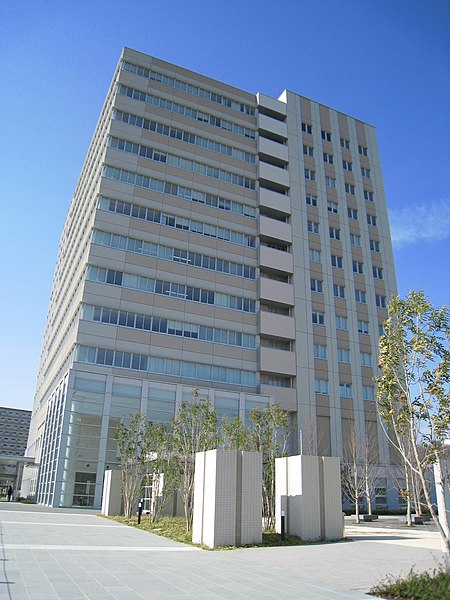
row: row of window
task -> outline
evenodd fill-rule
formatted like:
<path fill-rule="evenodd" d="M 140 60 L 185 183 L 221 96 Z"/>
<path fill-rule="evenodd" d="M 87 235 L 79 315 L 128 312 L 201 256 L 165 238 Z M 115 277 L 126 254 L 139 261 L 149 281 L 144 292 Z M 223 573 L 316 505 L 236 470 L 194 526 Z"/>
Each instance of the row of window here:
<path fill-rule="evenodd" d="M 170 227 L 213 238 L 227 241 L 242 246 L 255 248 L 256 242 L 256 237 L 232 230 L 170 214 L 138 205 L 103 197 L 100 197 L 98 206 L 100 209 L 125 215 Z M 105 177 L 115 179 L 118 171 L 123 174 L 122 170 L 109 167 L 105 167 Z"/>
<path fill-rule="evenodd" d="M 256 164 L 256 157 L 252 154 L 239 149 L 174 127 L 118 110 L 114 110 L 112 119 L 147 130 L 151 131 L 160 135 L 171 138 L 203 148 L 241 160 L 252 164 Z"/>
<path fill-rule="evenodd" d="M 305 179 L 312 181 L 316 181 L 316 170 L 308 168 L 304 168 L 304 173 Z M 333 188 L 331 189 L 336 189 L 337 185 L 336 184 L 336 177 L 326 176 L 324 177 L 326 187 Z M 361 175 L 369 179 L 371 178 L 371 173 L 370 169 L 365 168 L 361 166 Z M 346 186 L 347 193 L 352 193 L 347 190 L 348 189 L 353 189 L 353 195 L 355 191 L 355 187 L 348 183 L 348 188 Z"/>
<path fill-rule="evenodd" d="M 310 194 L 306 194 L 306 204 L 316 207 L 318 207 L 318 200 L 317 196 Z M 350 195 L 356 195 L 356 189 L 355 185 L 345 182 L 345 192 Z M 365 201 L 366 200 L 374 203 L 374 192 L 364 189 L 363 192 Z M 328 205 L 331 204 L 329 200 Z"/>
<path fill-rule="evenodd" d="M 308 232 L 316 234 L 320 234 L 320 229 L 319 222 L 308 220 L 307 223 L 307 228 Z M 361 235 L 352 233 L 350 233 L 350 242 L 352 246 L 361 247 L 362 243 Z M 340 240 L 340 229 L 335 227 L 329 227 L 329 235 L 331 239 Z M 380 241 L 371 239 L 369 241 L 370 250 L 374 252 L 380 252 Z"/>
<path fill-rule="evenodd" d="M 131 252 L 169 261 L 195 266 L 201 268 L 224 273 L 243 278 L 256 280 L 256 268 L 250 266 L 201 254 L 162 245 L 98 230 L 94 230 L 93 235 L 93 242 L 103 246 L 125 250 Z"/>
<path fill-rule="evenodd" d="M 189 378 L 204 381 L 208 381 L 254 387 L 256 383 L 255 372 L 192 362 L 151 356 L 108 349 L 85 346 L 76 346 L 75 361 L 143 371 L 150 373 Z"/>
<path fill-rule="evenodd" d="M 253 179 L 205 164 L 155 149 L 141 144 L 137 144 L 129 141 L 111 136 L 108 141 L 108 147 L 127 153 L 135 155 L 157 162 L 162 163 L 194 173 L 198 174 L 248 189 L 256 190 L 256 183 Z"/>
<path fill-rule="evenodd" d="M 92 282 L 105 283 L 139 291 L 154 294 L 168 296 L 181 299 L 251 313 L 256 313 L 256 301 L 250 299 L 171 282 L 131 274 L 109 269 L 89 265 L 87 270 L 86 279 Z"/>
<path fill-rule="evenodd" d="M 355 303 L 367 304 L 367 294 L 366 290 L 354 289 Z M 325 324 L 325 316 L 323 312 L 313 311 L 313 323 L 323 325 Z M 376 294 L 375 298 L 376 308 L 387 308 L 386 296 L 378 294 Z M 340 298 L 345 298 L 345 287 L 333 284 L 333 288 L 334 296 Z M 318 282 L 318 288 L 322 288 L 320 280 L 311 280 L 311 289 L 314 291 L 318 291 L 318 289 L 313 289 L 313 282 Z"/>
<path fill-rule="evenodd" d="M 319 279 L 311 278 L 310 281 L 310 287 L 311 291 L 319 293 L 323 293 L 323 281 Z M 333 284 L 333 296 L 341 298 L 346 298 L 345 286 L 340 284 Z M 355 288 L 355 300 L 358 302 L 366 303 L 366 291 L 356 290 Z M 358 273 L 362 274 L 362 266 L 364 264 L 353 260 L 353 269 L 355 273 L 355 266 L 361 269 Z M 373 267 L 374 270 L 381 275 L 378 279 L 382 279 L 382 273 L 382 269 L 378 267 Z M 338 259 L 342 257 L 332 256 Z"/>
<path fill-rule="evenodd" d="M 313 349 L 314 358 L 325 360 L 327 359 L 327 346 L 319 344 L 314 344 Z M 338 358 L 338 362 L 349 364 L 351 363 L 350 354 L 350 349 L 338 347 L 337 352 Z M 361 366 L 368 367 L 372 367 L 372 354 L 365 352 L 360 352 L 360 362 Z"/>
<path fill-rule="evenodd" d="M 256 349 L 256 336 L 240 332 L 183 322 L 121 310 L 112 309 L 99 306 L 83 305 L 82 318 L 85 320 L 110 324 L 181 337 L 252 349 Z"/>
<path fill-rule="evenodd" d="M 328 395 L 329 393 L 329 384 L 328 380 L 320 379 L 315 379 L 315 394 Z M 353 387 L 351 383 L 339 383 L 339 397 L 344 398 L 353 398 Z M 375 400 L 375 388 L 372 386 L 362 385 L 363 396 L 363 400 L 371 401 Z"/>
<path fill-rule="evenodd" d="M 213 207 L 218 209 L 252 218 L 256 218 L 256 209 L 251 206 L 208 193 L 176 184 L 169 181 L 160 180 L 153 177 L 142 176 L 128 171 L 123 171 L 123 174 L 119 175 L 122 170 L 109 167 L 110 171 L 104 171 L 103 176 L 148 189 L 201 204 Z"/>
<path fill-rule="evenodd" d="M 117 92 L 122 95 L 183 116 L 233 133 L 251 139 L 255 139 L 256 135 L 255 131 L 251 129 L 193 108 L 188 107 L 135 89 L 119 84 Z"/>
<path fill-rule="evenodd" d="M 313 128 L 312 124 L 305 122 L 301 122 L 301 128 L 302 132 L 309 134 L 313 134 Z M 332 133 L 326 130 L 321 129 L 321 138 L 323 141 L 332 142 Z M 350 149 L 350 140 L 347 138 L 340 137 L 340 146 L 346 149 Z M 368 156 L 368 147 L 363 145 L 358 145 L 358 153 L 363 156 Z"/>
<path fill-rule="evenodd" d="M 130 72 L 167 86 L 227 107 L 240 112 L 251 115 L 255 115 L 255 107 L 242 103 L 236 101 L 236 100 L 191 84 L 189 84 L 183 81 L 143 67 L 125 61 L 121 64 L 123 70 Z"/>
<path fill-rule="evenodd" d="M 323 152 L 322 156 L 323 158 L 323 162 L 329 164 L 335 164 L 334 155 L 327 152 Z M 304 144 L 303 147 L 303 154 L 310 157 L 315 157 L 314 147 Z M 351 172 L 353 172 L 353 162 L 342 158 L 342 165 L 344 170 Z M 361 175 L 371 179 L 371 171 L 369 168 L 361 167 Z M 315 171 L 312 172 L 315 174 Z"/>
<path fill-rule="evenodd" d="M 335 315 L 335 319 L 336 329 L 348 331 L 349 327 L 348 317 L 343 316 L 339 315 Z M 325 314 L 320 311 L 312 311 L 312 320 L 313 324 L 325 325 Z M 365 334 L 369 334 L 369 322 L 362 320 L 357 320 L 357 329 L 359 333 Z M 378 332 L 379 336 L 383 335 L 383 327 L 381 322 L 378 327 Z"/>

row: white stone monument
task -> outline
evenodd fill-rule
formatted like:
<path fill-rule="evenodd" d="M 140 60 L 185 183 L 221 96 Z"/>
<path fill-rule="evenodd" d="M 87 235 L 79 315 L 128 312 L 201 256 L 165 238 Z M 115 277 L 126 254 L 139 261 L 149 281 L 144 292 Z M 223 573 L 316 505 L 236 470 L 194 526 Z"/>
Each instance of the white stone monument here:
<path fill-rule="evenodd" d="M 262 542 L 262 455 L 258 452 L 230 451 L 218 449 L 196 453 L 194 493 L 193 528 L 192 542 L 212 547 L 223 545 L 242 545 Z"/>
<path fill-rule="evenodd" d="M 102 506 L 101 513 L 107 516 L 119 515 L 122 514 L 122 485 L 121 470 L 114 470 L 106 469 L 104 476 Z"/>
<path fill-rule="evenodd" d="M 306 541 L 310 541 L 322 539 L 335 540 L 343 538 L 343 521 L 340 470 L 340 459 L 336 457 L 324 457 L 304 455 L 299 455 L 276 459 L 276 531 L 281 534 L 281 517 L 283 512 L 285 519 L 285 532 L 297 536 Z"/>

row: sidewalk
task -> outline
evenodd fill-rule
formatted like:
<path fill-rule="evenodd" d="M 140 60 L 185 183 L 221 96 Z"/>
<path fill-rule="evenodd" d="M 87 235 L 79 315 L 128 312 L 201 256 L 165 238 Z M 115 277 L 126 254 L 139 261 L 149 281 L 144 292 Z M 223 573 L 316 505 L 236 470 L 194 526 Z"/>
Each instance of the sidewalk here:
<path fill-rule="evenodd" d="M 387 574 L 407 573 L 413 565 L 418 570 L 433 569 L 441 558 L 438 534 L 428 525 L 409 530 L 397 523 L 384 521 L 356 526 L 347 520 L 347 534 L 353 541 L 309 546 L 247 549 L 209 552 L 181 544 L 98 517 L 95 511 L 71 509 L 52 509 L 31 505 L 0 503 L 0 563 L 0 598 L 11 600 L 115 600 L 196 598 L 205 600 L 230 599 L 363 600 L 368 589 Z"/>

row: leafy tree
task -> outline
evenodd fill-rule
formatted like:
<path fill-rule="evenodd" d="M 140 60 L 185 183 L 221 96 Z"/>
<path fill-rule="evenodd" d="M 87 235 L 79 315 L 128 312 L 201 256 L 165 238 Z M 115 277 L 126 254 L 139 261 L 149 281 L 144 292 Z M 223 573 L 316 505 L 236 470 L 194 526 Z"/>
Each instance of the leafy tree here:
<path fill-rule="evenodd" d="M 398 450 L 409 467 L 419 478 L 427 506 L 439 531 L 448 562 L 450 547 L 445 513 L 438 519 L 427 485 L 427 473 L 432 465 L 440 465 L 444 450 L 444 441 L 449 438 L 450 420 L 450 351 L 447 346 L 450 339 L 449 312 L 446 307 L 434 308 L 422 291 L 411 291 L 404 300 L 394 296 L 389 305 L 388 318 L 384 324 L 384 334 L 380 339 L 379 366 L 382 374 L 377 378 L 377 404 L 379 413 L 391 442 Z M 442 495 L 445 482 L 436 480 L 436 492 Z"/>
<path fill-rule="evenodd" d="M 271 404 L 263 410 L 257 406 L 250 411 L 250 419 L 252 423 L 249 434 L 249 450 L 262 452 L 263 458 L 263 518 L 265 529 L 272 529 L 275 524 L 275 459 L 287 455 L 289 435 L 290 436 L 288 413 L 279 403 Z"/>
<path fill-rule="evenodd" d="M 219 446 L 219 439 L 218 418 L 209 398 L 205 397 L 199 397 L 198 388 L 194 388 L 192 395 L 192 401 L 182 401 L 176 416 L 172 421 L 171 427 L 174 453 L 176 454 L 180 476 L 180 491 L 185 513 L 187 531 L 191 531 L 192 527 L 193 509 L 194 476 L 195 472 L 195 453 L 214 449 Z"/>
<path fill-rule="evenodd" d="M 131 419 L 128 425 L 121 419 L 115 433 L 115 438 L 120 456 L 120 462 L 122 477 L 122 492 L 125 517 L 130 517 L 139 497 L 141 493 L 142 484 L 146 471 L 146 462 L 149 451 L 147 428 L 147 421 L 145 415 L 136 412 Z"/>
<path fill-rule="evenodd" d="M 160 518 L 161 512 L 168 497 L 174 494 L 179 484 L 179 476 L 178 461 L 173 451 L 172 436 L 168 426 L 164 423 L 150 421 L 147 426 L 148 454 L 146 460 L 146 474 L 147 482 L 151 490 L 149 518 L 150 522 L 155 522 Z"/>

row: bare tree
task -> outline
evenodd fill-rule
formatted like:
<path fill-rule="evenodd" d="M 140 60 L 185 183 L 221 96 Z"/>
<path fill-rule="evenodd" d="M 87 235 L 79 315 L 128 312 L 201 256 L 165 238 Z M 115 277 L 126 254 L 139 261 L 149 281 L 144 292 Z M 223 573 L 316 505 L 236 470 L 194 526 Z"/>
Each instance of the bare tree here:
<path fill-rule="evenodd" d="M 115 436 L 120 456 L 120 462 L 122 477 L 122 493 L 125 517 L 130 517 L 140 495 L 144 476 L 146 471 L 146 461 L 149 450 L 148 446 L 147 423 L 145 415 L 137 413 L 131 419 L 127 426 L 123 420 L 119 421 Z"/>
<path fill-rule="evenodd" d="M 180 491 L 185 513 L 187 531 L 191 531 L 193 515 L 193 500 L 195 465 L 195 453 L 214 449 L 219 446 L 219 435 L 217 414 L 211 403 L 210 399 L 206 397 L 199 397 L 198 388 L 194 388 L 192 395 L 192 401 L 182 401 L 176 416 L 172 421 L 171 427 L 174 452 L 177 458 L 180 475 Z"/>

